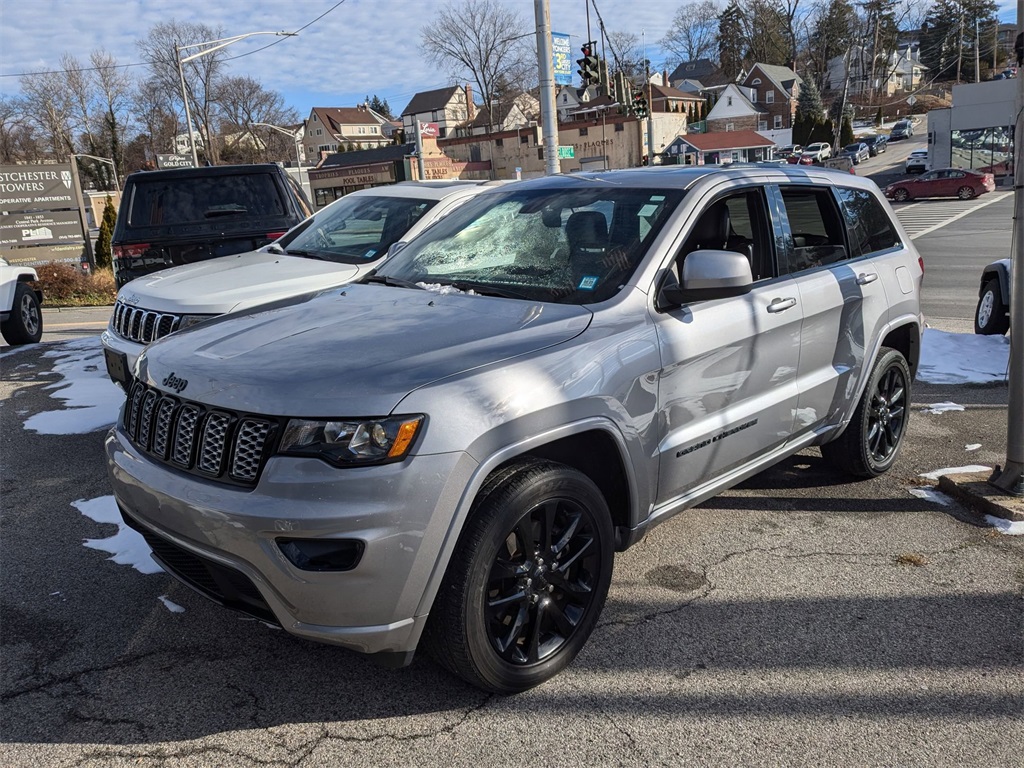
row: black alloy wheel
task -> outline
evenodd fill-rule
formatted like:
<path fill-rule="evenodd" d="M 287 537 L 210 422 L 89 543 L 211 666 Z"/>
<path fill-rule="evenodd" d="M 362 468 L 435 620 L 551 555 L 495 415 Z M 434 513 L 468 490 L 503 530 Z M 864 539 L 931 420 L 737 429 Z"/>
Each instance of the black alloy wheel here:
<path fill-rule="evenodd" d="M 875 477 L 887 471 L 895 461 L 905 436 L 908 422 L 911 387 L 911 375 L 906 359 L 898 350 L 883 347 L 874 365 L 866 388 L 848 426 L 837 439 L 820 447 L 824 458 L 838 468 L 852 475 L 863 477 Z"/>
<path fill-rule="evenodd" d="M 569 466 L 527 458 L 495 472 L 478 495 L 430 613 L 424 641 L 440 664 L 482 690 L 503 693 L 516 693 L 545 682 L 568 665 L 584 645 L 600 615 L 610 583 L 613 561 L 613 532 L 607 504 L 597 487 L 587 476 Z"/>

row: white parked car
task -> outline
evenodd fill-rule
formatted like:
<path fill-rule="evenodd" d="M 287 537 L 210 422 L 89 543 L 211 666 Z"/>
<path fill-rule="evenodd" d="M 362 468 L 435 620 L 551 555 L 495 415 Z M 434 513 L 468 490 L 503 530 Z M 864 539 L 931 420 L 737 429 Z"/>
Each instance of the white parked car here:
<path fill-rule="evenodd" d="M 831 146 L 827 143 L 823 142 L 819 142 L 811 144 L 804 148 L 802 155 L 806 156 L 811 155 L 815 160 L 819 162 L 829 158 L 832 156 Z"/>
<path fill-rule="evenodd" d="M 42 334 L 42 318 L 41 313 L 42 291 L 30 285 L 39 279 L 35 270 L 28 267 L 13 266 L 0 257 L 0 332 L 6 342 L 11 346 L 39 342 Z"/>
<path fill-rule="evenodd" d="M 101 335 L 109 378 L 123 385 L 129 380 L 135 361 L 148 344 L 166 335 L 229 312 L 236 312 L 290 296 L 325 289 L 355 280 L 379 266 L 393 244 L 409 239 L 491 185 L 479 182 L 409 182 L 357 191 L 335 201 L 260 250 L 178 266 L 132 280 L 120 289 L 108 329 Z"/>
<path fill-rule="evenodd" d="M 905 173 L 922 173 L 929 170 L 928 155 L 928 149 L 917 149 L 912 151 L 905 161 Z"/>

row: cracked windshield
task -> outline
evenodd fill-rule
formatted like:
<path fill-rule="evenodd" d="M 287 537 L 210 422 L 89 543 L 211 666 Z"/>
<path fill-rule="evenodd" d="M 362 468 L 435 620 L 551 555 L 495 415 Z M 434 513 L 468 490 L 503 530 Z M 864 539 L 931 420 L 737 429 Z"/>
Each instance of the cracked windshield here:
<path fill-rule="evenodd" d="M 349 196 L 340 200 L 307 221 L 300 231 L 288 243 L 278 242 L 288 254 L 336 262 L 357 264 L 379 258 L 415 224 L 437 201 L 423 199 L 368 196 Z"/>
<path fill-rule="evenodd" d="M 448 286 L 469 292 L 569 304 L 583 304 L 601 301 L 613 296 L 628 281 L 660 229 L 683 196 L 682 190 L 602 188 L 592 189 L 542 189 L 486 193 L 433 226 L 386 262 L 373 280 L 395 285 L 414 285 L 427 288 Z"/>

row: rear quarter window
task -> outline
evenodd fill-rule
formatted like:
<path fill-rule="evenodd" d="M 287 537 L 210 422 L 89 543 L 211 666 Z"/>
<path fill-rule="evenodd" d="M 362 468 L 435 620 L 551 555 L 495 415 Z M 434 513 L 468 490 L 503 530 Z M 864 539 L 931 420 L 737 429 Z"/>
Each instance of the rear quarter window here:
<path fill-rule="evenodd" d="M 890 217 L 878 199 L 870 191 L 838 187 L 837 192 L 842 204 L 843 214 L 847 224 L 853 258 L 863 256 L 901 246 L 901 241 L 893 225 Z"/>
<path fill-rule="evenodd" d="M 286 214 L 286 207 L 281 192 L 269 173 L 222 175 L 204 177 L 143 180 L 136 181 L 128 223 L 134 227 L 157 226 L 190 223 L 212 223 L 222 219 L 259 218 L 282 216 Z"/>

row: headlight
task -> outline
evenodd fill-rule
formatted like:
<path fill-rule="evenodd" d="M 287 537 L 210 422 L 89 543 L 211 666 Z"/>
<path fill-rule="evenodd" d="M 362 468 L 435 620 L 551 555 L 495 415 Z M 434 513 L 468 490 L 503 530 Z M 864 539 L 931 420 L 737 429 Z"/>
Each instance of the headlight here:
<path fill-rule="evenodd" d="M 213 318 L 218 315 L 183 315 L 180 322 L 178 330 L 183 330 L 200 323 Z"/>
<path fill-rule="evenodd" d="M 306 456 L 321 458 L 337 466 L 349 466 L 387 463 L 402 460 L 407 455 L 424 420 L 423 415 L 407 415 L 361 420 L 318 420 L 290 419 L 284 432 L 278 452 L 285 455 Z"/>

